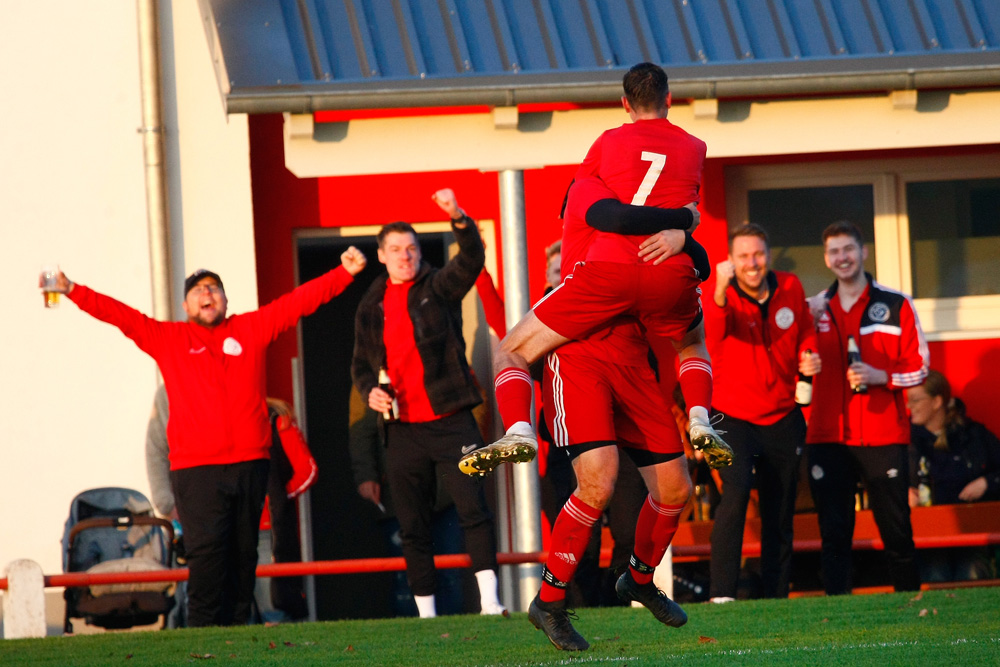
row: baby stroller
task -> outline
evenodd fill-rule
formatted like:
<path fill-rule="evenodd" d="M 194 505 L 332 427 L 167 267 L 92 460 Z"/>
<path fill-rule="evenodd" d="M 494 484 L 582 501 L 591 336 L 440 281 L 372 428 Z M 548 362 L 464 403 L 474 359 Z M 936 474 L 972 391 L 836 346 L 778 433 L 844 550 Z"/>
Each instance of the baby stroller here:
<path fill-rule="evenodd" d="M 105 573 L 169 569 L 172 557 L 173 529 L 169 521 L 155 517 L 149 500 L 140 492 L 125 488 L 108 487 L 87 490 L 77 495 L 72 501 L 62 540 L 64 572 Z M 64 593 L 66 608 L 64 628 L 67 633 L 73 632 L 71 618 L 84 618 L 87 624 L 110 629 L 120 629 L 155 623 L 160 615 L 166 615 L 173 605 L 174 582 L 143 582 L 137 583 L 92 585 L 87 587 L 67 587 Z"/>

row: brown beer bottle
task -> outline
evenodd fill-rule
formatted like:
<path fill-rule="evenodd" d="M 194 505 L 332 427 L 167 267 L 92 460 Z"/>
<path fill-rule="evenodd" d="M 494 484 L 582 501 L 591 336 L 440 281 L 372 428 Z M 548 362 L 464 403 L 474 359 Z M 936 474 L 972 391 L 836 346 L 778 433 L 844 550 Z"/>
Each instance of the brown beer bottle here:
<path fill-rule="evenodd" d="M 847 364 L 849 366 L 857 362 L 861 362 L 860 350 L 853 336 L 849 334 L 848 339 Z M 863 383 L 863 382 L 852 386 L 852 391 L 857 394 L 862 394 L 867 393 L 868 389 L 867 384 Z"/>
<path fill-rule="evenodd" d="M 387 369 L 384 366 L 379 369 L 378 387 L 387 393 L 391 398 L 391 405 L 389 409 L 382 413 L 386 422 L 393 422 L 398 420 L 399 416 L 399 407 L 395 392 L 388 375 Z"/>

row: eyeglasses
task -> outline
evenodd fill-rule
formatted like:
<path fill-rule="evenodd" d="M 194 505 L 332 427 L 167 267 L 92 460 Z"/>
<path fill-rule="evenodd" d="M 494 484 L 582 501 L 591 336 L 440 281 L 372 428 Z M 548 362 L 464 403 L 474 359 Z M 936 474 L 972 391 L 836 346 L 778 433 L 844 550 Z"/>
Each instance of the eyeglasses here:
<path fill-rule="evenodd" d="M 907 402 L 907 406 L 912 406 L 922 401 L 932 398 L 928 395 L 924 395 L 922 396 L 909 396 Z"/>
<path fill-rule="evenodd" d="M 197 285 L 188 292 L 197 296 L 201 296 L 207 292 L 214 295 L 223 293 L 222 288 L 216 284 L 208 284 L 204 285 Z"/>

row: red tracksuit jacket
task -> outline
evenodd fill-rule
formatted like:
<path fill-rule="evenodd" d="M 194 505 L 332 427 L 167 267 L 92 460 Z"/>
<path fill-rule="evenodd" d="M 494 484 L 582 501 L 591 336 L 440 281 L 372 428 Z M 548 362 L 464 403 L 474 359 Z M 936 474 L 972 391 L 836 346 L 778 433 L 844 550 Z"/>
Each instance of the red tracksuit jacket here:
<path fill-rule="evenodd" d="M 847 314 L 840 308 L 836 282 L 826 293 L 830 302 L 826 311 L 817 323 L 819 349 L 824 370 L 814 378 L 813 398 L 806 443 L 842 443 L 855 446 L 875 446 L 910 443 L 910 424 L 906 409 L 903 389 L 921 384 L 926 377 L 929 363 L 929 350 L 910 297 L 880 285 L 867 275 L 869 286 Z M 858 344 L 862 361 L 889 374 L 888 385 L 870 386 L 867 394 L 853 394 L 846 377 L 847 335 L 853 335 Z"/>
<path fill-rule="evenodd" d="M 766 321 L 762 306 L 731 284 L 726 291 L 726 308 L 719 308 L 712 297 L 703 298 L 706 336 L 713 364 L 713 407 L 723 413 L 739 419 L 762 425 L 774 424 L 795 408 L 794 397 L 800 353 L 807 349 L 817 351 L 816 334 L 801 283 L 794 274 L 769 270 L 767 278 L 771 296 L 767 302 Z"/>
<path fill-rule="evenodd" d="M 343 291 L 354 279 L 343 267 L 339 267 L 309 282 L 256 311 L 229 317 L 213 329 L 189 322 L 161 322 L 83 285 L 76 284 L 69 296 L 83 311 L 118 328 L 156 361 L 163 376 L 170 407 L 167 435 L 170 446 L 169 458 L 172 470 L 204 465 L 226 464 L 268 458 L 272 434 L 265 401 L 265 355 L 267 347 L 278 335 Z"/>

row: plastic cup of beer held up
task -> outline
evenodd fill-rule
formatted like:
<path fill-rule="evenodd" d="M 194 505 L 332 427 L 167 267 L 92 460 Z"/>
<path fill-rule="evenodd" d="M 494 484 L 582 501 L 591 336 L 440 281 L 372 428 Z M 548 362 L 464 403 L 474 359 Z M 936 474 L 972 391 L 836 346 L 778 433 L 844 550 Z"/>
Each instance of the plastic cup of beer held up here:
<path fill-rule="evenodd" d="M 59 269 L 58 265 L 52 264 L 47 264 L 42 267 L 42 286 L 44 294 L 46 308 L 51 308 L 58 307 L 60 298 L 60 293 L 56 290 L 58 281 Z"/>

